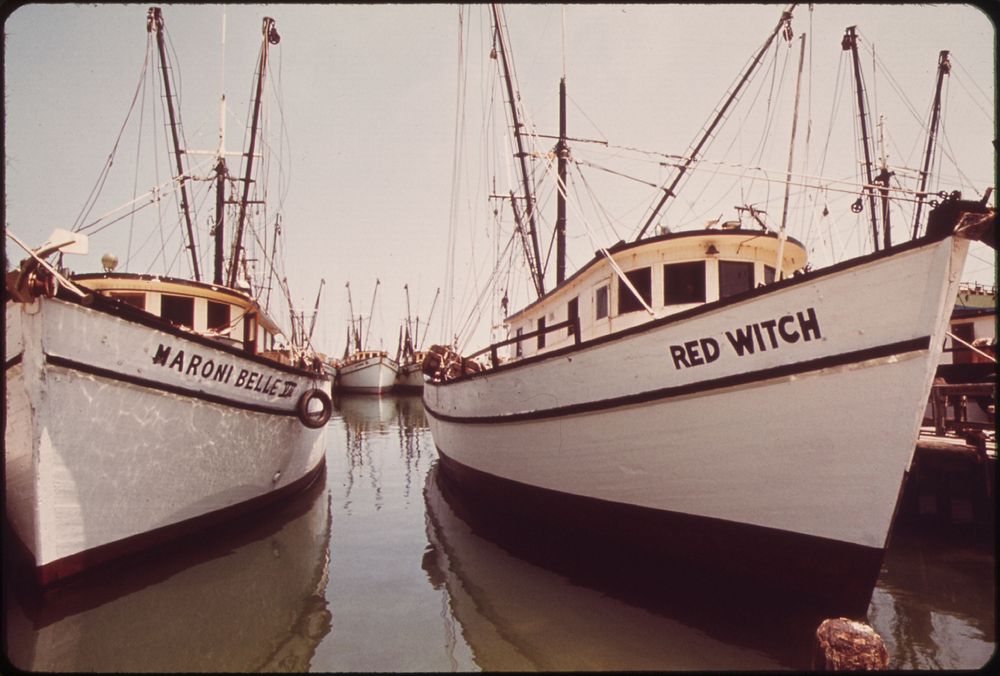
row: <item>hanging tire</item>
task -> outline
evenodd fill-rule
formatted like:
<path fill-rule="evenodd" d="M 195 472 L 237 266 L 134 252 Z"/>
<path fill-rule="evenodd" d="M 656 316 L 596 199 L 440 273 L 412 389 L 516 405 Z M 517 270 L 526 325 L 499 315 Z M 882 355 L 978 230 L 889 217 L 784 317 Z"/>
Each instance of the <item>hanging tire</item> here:
<path fill-rule="evenodd" d="M 315 429 L 320 428 L 326 425 L 330 418 L 332 413 L 332 403 L 330 398 L 326 393 L 319 389 L 314 388 L 305 391 L 299 399 L 296 408 L 298 417 L 304 426 Z M 318 400 L 321 405 L 320 411 L 313 411 L 310 406 L 314 400 Z"/>

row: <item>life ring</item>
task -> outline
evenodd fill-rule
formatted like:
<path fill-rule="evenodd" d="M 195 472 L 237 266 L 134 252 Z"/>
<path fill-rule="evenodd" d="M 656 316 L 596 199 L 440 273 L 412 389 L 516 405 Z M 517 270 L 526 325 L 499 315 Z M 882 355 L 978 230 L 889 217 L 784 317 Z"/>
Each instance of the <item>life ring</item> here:
<path fill-rule="evenodd" d="M 332 403 L 328 395 L 320 389 L 313 388 L 305 391 L 298 400 L 296 408 L 297 414 L 303 425 L 312 429 L 320 428 L 326 425 L 332 413 Z M 321 405 L 321 410 L 317 412 L 310 410 L 310 405 L 313 400 L 318 400 Z"/>

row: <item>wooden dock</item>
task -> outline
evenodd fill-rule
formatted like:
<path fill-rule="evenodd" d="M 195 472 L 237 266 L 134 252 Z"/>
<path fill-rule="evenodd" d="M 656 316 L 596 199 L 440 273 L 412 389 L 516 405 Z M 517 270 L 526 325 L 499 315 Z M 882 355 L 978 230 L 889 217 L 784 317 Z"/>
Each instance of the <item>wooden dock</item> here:
<path fill-rule="evenodd" d="M 996 449 L 995 434 L 980 430 L 965 430 L 961 434 L 951 431 L 938 436 L 935 426 L 922 427 L 905 485 L 898 515 L 899 520 L 920 524 L 993 526 L 995 519 L 995 491 Z"/>

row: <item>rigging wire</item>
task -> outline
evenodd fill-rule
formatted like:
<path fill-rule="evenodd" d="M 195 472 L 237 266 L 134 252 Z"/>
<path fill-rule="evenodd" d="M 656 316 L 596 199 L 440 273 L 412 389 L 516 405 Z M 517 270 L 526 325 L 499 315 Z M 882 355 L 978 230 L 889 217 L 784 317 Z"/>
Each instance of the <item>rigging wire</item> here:
<path fill-rule="evenodd" d="M 149 57 L 151 50 L 151 38 L 147 36 L 147 49 L 145 58 L 140 70 L 139 78 L 131 102 L 114 143 L 95 184 L 91 190 L 71 228 L 73 232 L 79 232 L 81 228 L 80 224 L 88 218 L 96 203 L 97 198 L 103 189 L 126 128 L 142 92 L 144 91 L 145 82 L 148 75 Z"/>

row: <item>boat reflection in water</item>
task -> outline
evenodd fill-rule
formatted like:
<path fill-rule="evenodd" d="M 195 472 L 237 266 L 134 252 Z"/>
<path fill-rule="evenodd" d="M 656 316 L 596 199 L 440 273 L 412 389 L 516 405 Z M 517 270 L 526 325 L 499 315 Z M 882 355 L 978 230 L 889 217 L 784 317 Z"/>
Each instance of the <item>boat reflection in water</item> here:
<path fill-rule="evenodd" d="M 428 547 L 423 566 L 435 588 L 447 590 L 450 609 L 482 670 L 645 670 L 809 668 L 813 633 L 824 616 L 819 611 L 688 571 L 667 570 L 660 561 L 654 567 L 626 550 L 603 549 L 591 543 L 490 516 L 475 500 L 455 487 L 435 464 L 428 473 L 425 489 Z"/>
<path fill-rule="evenodd" d="M 426 453 L 434 451 L 427 434 L 427 421 L 419 394 L 398 394 L 382 397 L 376 397 L 360 394 L 341 394 L 334 401 L 335 414 L 343 419 L 346 451 L 349 461 L 349 472 L 345 478 L 348 497 L 355 481 L 367 474 L 375 492 L 376 503 L 380 502 L 382 489 L 379 478 L 379 467 L 383 466 L 372 457 L 373 449 L 381 449 L 383 444 L 371 443 L 371 437 L 381 437 L 398 436 L 401 462 L 404 470 L 405 494 L 408 495 L 415 482 L 419 490 L 420 472 L 419 462 Z"/>
<path fill-rule="evenodd" d="M 308 671 L 319 641 L 331 631 L 331 615 L 324 596 L 329 574 L 330 506 L 324 471 L 309 489 L 264 516 L 257 515 L 185 540 L 165 553 L 138 556 L 112 568 L 101 569 L 42 596 L 29 589 L 19 571 L 5 571 L 6 655 L 17 668 L 33 671 L 95 671 L 99 672 L 176 671 Z"/>

